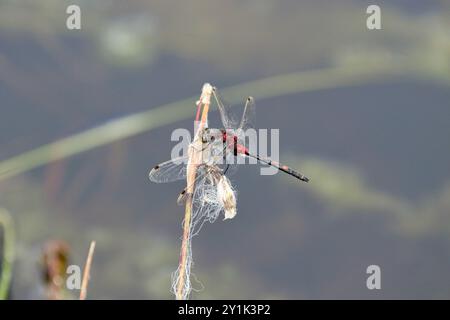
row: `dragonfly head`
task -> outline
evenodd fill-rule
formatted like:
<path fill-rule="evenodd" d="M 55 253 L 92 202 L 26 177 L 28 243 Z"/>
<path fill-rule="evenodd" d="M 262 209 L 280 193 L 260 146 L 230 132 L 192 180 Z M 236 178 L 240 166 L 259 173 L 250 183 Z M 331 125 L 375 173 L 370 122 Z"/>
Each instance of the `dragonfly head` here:
<path fill-rule="evenodd" d="M 221 130 L 217 129 L 209 128 L 204 128 L 201 136 L 202 138 L 202 142 L 205 143 L 213 143 L 219 141 L 221 141 L 222 137 L 222 133 Z"/>

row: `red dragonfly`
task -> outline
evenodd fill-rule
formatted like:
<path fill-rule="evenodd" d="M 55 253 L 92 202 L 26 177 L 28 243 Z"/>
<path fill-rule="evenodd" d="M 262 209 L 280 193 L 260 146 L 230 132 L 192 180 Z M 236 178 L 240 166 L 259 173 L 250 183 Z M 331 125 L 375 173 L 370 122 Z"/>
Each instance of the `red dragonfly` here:
<path fill-rule="evenodd" d="M 243 157 L 252 158 L 260 163 L 274 167 L 283 172 L 304 182 L 308 182 L 309 178 L 295 170 L 287 166 L 274 161 L 269 158 L 261 156 L 257 153 L 253 155 L 245 145 L 245 130 L 252 127 L 255 111 L 254 99 L 251 97 L 247 98 L 242 116 L 239 124 L 237 125 L 228 105 L 224 103 L 218 92 L 217 88 L 213 88 L 213 95 L 217 103 L 223 127 L 222 129 L 218 129 L 204 128 L 201 134 L 203 146 L 206 156 L 203 157 L 204 162 L 200 166 L 206 169 L 212 166 L 221 167 L 222 173 L 229 173 L 230 169 L 235 167 L 237 157 Z M 150 172 L 149 177 L 151 181 L 159 183 L 169 182 L 186 179 L 186 168 L 188 161 L 188 155 L 170 160 L 155 166 Z M 205 170 L 197 176 L 197 180 L 208 174 L 208 170 Z M 201 105 L 199 104 L 197 112 L 197 120 L 199 116 Z"/>

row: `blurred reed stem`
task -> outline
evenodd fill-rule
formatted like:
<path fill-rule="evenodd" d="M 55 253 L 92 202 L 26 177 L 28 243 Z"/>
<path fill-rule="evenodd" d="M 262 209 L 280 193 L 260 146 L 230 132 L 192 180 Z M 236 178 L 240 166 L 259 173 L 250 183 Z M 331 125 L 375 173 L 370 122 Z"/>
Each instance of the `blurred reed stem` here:
<path fill-rule="evenodd" d="M 0 208 L 0 227 L 3 232 L 3 251 L 1 271 L 0 278 L 0 300 L 7 300 L 12 277 L 12 270 L 15 253 L 14 250 L 14 241 L 15 237 L 13 223 L 9 212 L 2 208 Z"/>
<path fill-rule="evenodd" d="M 88 285 L 90 278 L 90 273 L 95 247 L 96 243 L 95 241 L 91 241 L 85 265 L 81 288 L 80 293 L 79 300 L 85 300 L 87 296 L 87 291 Z"/>
<path fill-rule="evenodd" d="M 133 114 L 109 121 L 101 125 L 39 147 L 0 162 L 0 181 L 49 163 L 58 160 L 70 157 L 116 141 L 128 138 L 165 125 L 172 124 L 178 121 L 186 119 L 192 116 L 192 109 L 188 107 L 196 101 L 196 96 L 154 108 L 150 110 Z M 240 102 L 244 96 L 250 94 L 262 99 L 303 92 L 313 91 L 366 83 L 387 76 L 415 73 L 408 65 L 383 63 L 365 64 L 349 66 L 334 67 L 310 71 L 305 71 L 275 76 L 248 82 L 222 89 L 222 94 L 228 97 L 230 103 L 234 105 Z"/>

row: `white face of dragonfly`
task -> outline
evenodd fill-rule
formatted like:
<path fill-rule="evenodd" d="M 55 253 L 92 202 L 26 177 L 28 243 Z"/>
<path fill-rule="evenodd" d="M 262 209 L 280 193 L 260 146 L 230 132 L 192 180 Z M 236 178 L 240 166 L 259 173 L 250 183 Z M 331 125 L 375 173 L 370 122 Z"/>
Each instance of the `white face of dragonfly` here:
<path fill-rule="evenodd" d="M 201 136 L 203 146 L 202 149 L 202 155 L 203 163 L 209 165 L 221 164 L 223 161 L 224 149 L 225 145 L 223 141 L 223 134 L 221 130 L 217 129 L 205 128 L 202 133 Z"/>
<path fill-rule="evenodd" d="M 222 130 L 218 129 L 210 128 L 204 128 L 202 132 L 202 142 L 205 144 L 215 143 L 219 142 L 222 143 L 223 141 L 223 134 Z"/>

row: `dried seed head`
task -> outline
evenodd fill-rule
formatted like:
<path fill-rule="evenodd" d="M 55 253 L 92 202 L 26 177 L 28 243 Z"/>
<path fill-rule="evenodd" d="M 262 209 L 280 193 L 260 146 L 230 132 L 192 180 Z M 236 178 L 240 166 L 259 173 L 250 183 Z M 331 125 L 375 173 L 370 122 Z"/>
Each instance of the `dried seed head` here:
<path fill-rule="evenodd" d="M 221 177 L 217 185 L 217 196 L 219 201 L 224 209 L 225 216 L 224 220 L 229 219 L 233 219 L 236 214 L 236 196 L 234 191 L 231 187 L 230 182 L 226 176 L 221 176 Z"/>

